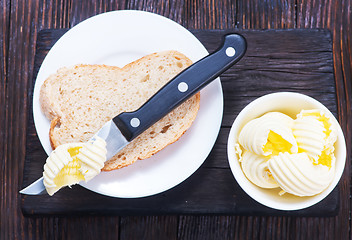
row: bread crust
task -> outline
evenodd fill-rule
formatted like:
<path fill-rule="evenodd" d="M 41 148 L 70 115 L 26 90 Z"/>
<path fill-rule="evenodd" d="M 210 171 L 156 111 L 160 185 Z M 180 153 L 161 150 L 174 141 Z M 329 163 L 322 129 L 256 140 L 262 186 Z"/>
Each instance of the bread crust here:
<path fill-rule="evenodd" d="M 192 63 L 186 56 L 176 51 L 164 51 L 166 52 L 155 53 L 145 56 L 121 68 L 113 66 L 80 64 L 69 68 L 62 68 L 48 78 L 41 87 L 40 96 L 40 102 L 42 110 L 47 118 L 51 120 L 49 135 L 51 145 L 53 149 L 64 143 L 71 142 L 85 142 L 107 121 L 114 117 L 121 109 L 114 112 L 116 105 L 112 106 L 109 113 L 100 110 L 93 104 L 97 101 L 101 105 L 114 105 L 108 99 L 104 102 L 99 102 L 94 95 L 99 95 L 99 98 L 106 98 L 105 94 L 100 95 L 93 92 L 100 90 L 106 86 L 101 86 L 105 80 L 107 85 L 111 84 L 110 94 L 118 93 L 131 91 L 135 94 L 140 94 L 142 98 L 134 97 L 139 101 L 144 100 L 140 104 L 147 100 L 149 95 L 156 93 L 151 91 L 162 86 L 174 76 Z M 199 107 L 200 93 L 197 93 L 148 129 L 149 133 L 156 132 L 151 135 L 143 133 L 135 139 L 105 164 L 103 171 L 109 171 L 127 166 L 139 160 L 148 158 L 167 146 L 177 141 L 182 136 L 195 120 Z M 88 85 L 93 96 L 84 95 L 85 105 L 73 100 L 76 96 L 78 89 L 84 89 L 77 82 L 83 81 L 80 77 L 93 82 L 97 79 L 98 85 Z M 92 110 L 98 116 L 100 122 L 94 125 L 89 120 L 87 110 Z M 122 98 L 126 101 L 123 111 L 130 111 L 130 105 L 136 102 L 123 95 Z M 163 84 L 155 80 L 154 76 L 159 77 Z M 84 116 L 78 123 L 77 116 Z M 163 133 L 165 127 L 167 133 Z M 130 77 L 127 81 L 126 75 Z M 143 77 L 139 76 L 142 72 Z M 99 82 L 102 78 L 104 81 Z M 95 126 L 87 126 L 90 124 Z"/>
<path fill-rule="evenodd" d="M 50 143 L 52 148 L 55 149 L 59 146 L 58 145 L 54 138 L 54 133 L 53 133 L 55 128 L 59 123 L 60 122 L 60 118 L 59 116 L 55 116 L 51 121 L 50 123 L 49 136 Z"/>

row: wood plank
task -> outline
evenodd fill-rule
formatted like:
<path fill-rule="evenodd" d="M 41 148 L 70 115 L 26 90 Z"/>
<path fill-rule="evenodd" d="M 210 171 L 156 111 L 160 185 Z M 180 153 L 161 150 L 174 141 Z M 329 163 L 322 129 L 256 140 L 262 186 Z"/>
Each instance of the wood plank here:
<path fill-rule="evenodd" d="M 234 28 L 236 25 L 236 1 L 227 0 L 221 1 L 211 0 L 207 1 L 197 0 L 185 0 L 185 18 L 187 21 L 182 25 L 189 29 L 221 29 Z"/>
<path fill-rule="evenodd" d="M 64 27 L 67 6 L 67 2 L 56 1 L 55 3 L 39 1 L 1 1 L 2 9 L 8 11 L 9 21 L 1 27 L 9 26 L 3 37 L 8 38 L 6 45 L 8 51 L 7 55 L 6 76 L 6 87 L 1 89 L 1 91 L 6 91 L 6 103 L 5 112 L 1 128 L 6 131 L 4 149 L 1 159 L 3 166 L 1 169 L 1 186 L 3 187 L 1 196 L 1 209 L 5 212 L 1 212 L 1 239 L 24 239 L 37 234 L 38 226 L 47 226 L 46 222 L 39 219 L 33 221 L 23 218 L 22 214 L 19 207 L 20 202 L 18 191 L 21 185 L 22 180 L 22 176 L 17 173 L 23 171 L 23 162 L 25 150 L 25 140 L 27 111 L 29 108 L 27 99 L 28 89 L 32 79 L 33 65 L 35 50 L 35 44 L 38 30 L 43 27 Z"/>
<path fill-rule="evenodd" d="M 179 226 L 178 239 L 182 239 L 184 240 L 191 239 L 189 240 L 200 239 L 204 240 L 211 239 L 235 239 L 236 233 L 236 225 L 238 218 L 234 217 L 226 216 L 180 216 L 179 222 Z"/>
<path fill-rule="evenodd" d="M 102 13 L 110 11 L 121 10 L 125 9 L 127 2 L 126 0 L 117 0 L 109 1 L 111 0 L 93 1 L 83 1 L 85 2 L 71 0 L 70 19 L 69 18 L 70 23 L 70 27 L 72 27 L 76 25 L 82 21 L 88 18 L 96 15 Z"/>
<path fill-rule="evenodd" d="M 167 216 L 143 216 L 141 217 L 121 217 L 120 228 L 121 230 L 120 235 L 120 239 L 145 239 L 143 240 L 165 239 L 170 240 L 177 239 L 177 217 Z"/>
<path fill-rule="evenodd" d="M 245 29 L 274 29 L 291 28 L 295 28 L 296 26 L 295 16 L 296 14 L 295 8 L 296 2 L 295 0 L 273 0 L 269 1 L 253 0 L 249 0 L 247 1 L 237 1 L 237 9 L 236 13 L 237 19 L 237 27 Z"/>
<path fill-rule="evenodd" d="M 300 0 L 296 3 L 298 7 L 297 12 L 297 27 L 302 28 L 327 28 L 331 30 L 333 38 L 334 60 L 334 71 L 337 95 L 339 121 L 344 132 L 347 145 L 347 157 L 345 170 L 340 183 L 340 211 L 339 216 L 324 223 L 332 229 L 332 233 L 326 233 L 325 237 L 334 234 L 335 238 L 340 239 L 347 239 L 350 234 L 347 230 L 351 228 L 350 213 L 345 209 L 350 209 L 351 203 L 351 199 L 346 196 L 350 196 L 351 178 L 351 171 L 350 167 L 352 150 L 351 145 L 352 140 L 351 136 L 352 118 L 351 106 L 352 96 L 351 72 L 352 60 L 351 49 L 352 45 L 351 38 L 351 28 L 350 23 L 352 19 L 351 10 L 352 1 L 347 0 L 338 2 L 331 0 L 325 1 L 321 0 L 315 1 Z M 315 223 L 319 224 L 318 220 L 314 219 Z"/>
<path fill-rule="evenodd" d="M 147 1 L 143 0 L 130 0 L 132 1 L 128 1 L 126 9 L 137 10 L 145 11 L 155 13 L 161 15 L 170 19 L 182 25 L 184 24 L 184 4 L 185 6 L 184 0 L 173 1 L 163 0 L 151 0 Z"/>
<path fill-rule="evenodd" d="M 6 119 L 8 118 L 6 108 L 7 110 L 7 83 L 8 85 L 7 70 L 8 44 L 9 38 L 9 22 L 10 0 L 5 0 L 0 2 L 0 33 L 1 31 L 0 38 L 0 196 L 5 196 L 8 190 L 8 186 L 4 184 L 6 181 L 5 173 L 7 165 L 6 164 L 6 155 L 8 147 L 6 144 L 6 140 L 8 136 L 8 132 L 5 127 L 6 125 Z M 11 223 L 6 219 L 6 207 L 8 203 L 7 198 L 1 197 L 0 204 L 0 239 L 5 239 L 6 235 L 7 237 L 6 229 L 9 228 Z"/>

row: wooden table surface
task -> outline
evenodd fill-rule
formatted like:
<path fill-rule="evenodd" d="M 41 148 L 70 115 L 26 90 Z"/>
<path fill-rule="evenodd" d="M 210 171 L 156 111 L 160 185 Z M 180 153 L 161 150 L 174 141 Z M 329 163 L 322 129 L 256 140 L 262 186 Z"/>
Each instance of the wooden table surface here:
<path fill-rule="evenodd" d="M 0 0 L 0 7 L 0 124 L 0 239 L 216 239 L 343 239 L 351 239 L 351 208 L 350 193 L 351 173 L 350 169 L 351 155 L 351 129 L 352 125 L 351 106 L 352 83 L 351 78 L 352 59 L 351 50 L 352 44 L 351 40 L 352 0 L 229 0 L 225 1 L 205 0 L 156 0 L 140 1 L 136 0 L 84 1 L 62 0 L 49 1 L 37 0 Z M 104 12 L 119 9 L 135 9 L 148 11 L 160 14 L 173 20 L 190 29 L 224 29 L 231 28 L 254 29 L 299 28 L 325 28 L 331 30 L 333 37 L 333 52 L 339 120 L 345 134 L 348 152 L 345 170 L 339 185 L 340 191 L 340 207 L 338 216 L 322 218 L 310 217 L 267 217 L 245 216 L 202 216 L 184 215 L 162 216 L 127 216 L 53 217 L 41 217 L 31 218 L 23 217 L 20 208 L 20 196 L 18 192 L 22 183 L 28 113 L 28 83 L 32 80 L 37 32 L 42 29 L 55 28 L 68 28 L 91 16 Z"/>

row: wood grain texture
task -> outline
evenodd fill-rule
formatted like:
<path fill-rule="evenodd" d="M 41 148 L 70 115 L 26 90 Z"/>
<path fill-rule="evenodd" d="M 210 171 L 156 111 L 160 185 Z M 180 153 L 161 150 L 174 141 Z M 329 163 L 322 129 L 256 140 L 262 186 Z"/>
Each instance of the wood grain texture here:
<path fill-rule="evenodd" d="M 177 217 L 165 216 L 145 216 L 141 217 L 121 217 L 121 221 L 120 226 L 121 230 L 120 235 L 120 239 L 163 239 L 172 240 L 177 239 Z M 138 229 L 138 231 L 135 230 Z"/>
<path fill-rule="evenodd" d="M 126 4 L 127 4 L 126 0 L 116 0 L 112 1 L 108 0 L 90 1 L 83 1 L 85 2 L 71 0 L 70 2 L 71 6 L 70 13 L 70 27 L 74 26 L 80 22 L 88 18 L 105 12 L 125 9 Z"/>
<path fill-rule="evenodd" d="M 219 216 L 215 216 L 211 217 L 207 216 L 180 216 L 179 222 L 178 233 L 178 239 L 190 240 L 195 239 L 201 239 L 205 240 L 216 239 L 235 239 L 236 233 L 236 224 L 239 217 Z"/>
<path fill-rule="evenodd" d="M 6 177 L 4 174 L 6 167 L 7 162 L 6 159 L 5 154 L 8 148 L 5 143 L 9 133 L 5 128 L 6 124 L 5 123 L 8 117 L 6 108 L 7 110 L 8 103 L 6 99 L 7 95 L 7 85 L 8 81 L 7 74 L 8 47 L 9 27 L 9 21 L 10 1 L 0 1 L 0 33 L 1 31 L 0 39 L 0 121 L 0 185 L 0 196 L 4 196 L 8 191 L 7 186 L 3 183 L 7 181 Z M 2 236 L 1 232 L 5 232 L 9 225 L 9 223 L 5 221 L 4 216 L 9 213 L 6 211 L 7 205 L 7 199 L 2 198 L 0 205 L 0 239 Z"/>
<path fill-rule="evenodd" d="M 29 107 L 25 94 L 32 74 L 36 34 L 39 29 L 51 27 L 59 28 L 73 26 L 82 20 L 99 12 L 116 8 L 141 9 L 158 12 L 190 28 L 202 29 L 235 27 L 248 29 L 253 28 L 329 28 L 333 34 L 334 69 L 338 103 L 338 116 L 345 133 L 348 146 L 348 162 L 340 187 L 341 201 L 341 209 L 337 218 L 258 217 L 228 216 L 220 220 L 218 216 L 169 216 L 158 223 L 165 221 L 162 229 L 168 229 L 177 224 L 177 239 L 199 239 L 219 236 L 225 239 L 349 239 L 351 226 L 350 215 L 350 196 L 351 172 L 350 168 L 351 152 L 351 62 L 351 0 L 278 0 L 262 1 L 248 0 L 219 1 L 215 4 L 210 0 L 199 3 L 195 1 L 169 1 L 163 0 L 161 4 L 155 1 L 143 0 L 127 0 L 123 6 L 116 1 L 89 1 L 57 0 L 53 1 L 43 0 L 20 1 L 12 0 L 2 0 L 0 4 L 1 28 L 0 45 L 0 108 L 0 192 L 1 196 L 0 223 L 0 239 L 96 239 L 97 237 L 109 239 L 127 239 L 125 237 L 142 236 L 155 219 L 154 217 L 134 218 L 121 223 L 114 217 L 88 217 L 60 218 L 53 217 L 33 218 L 24 218 L 19 209 L 19 196 L 17 192 L 21 181 L 24 158 L 25 120 L 26 114 L 18 111 Z M 124 230 L 117 226 L 123 226 L 126 232 L 121 234 Z M 199 226 L 199 222 L 209 228 Z M 146 236 L 154 236 L 150 231 Z M 151 231 L 157 231 L 154 227 Z"/>
<path fill-rule="evenodd" d="M 296 1 L 294 0 L 273 0 L 269 1 L 253 0 L 249 0 L 247 1 L 237 1 L 237 9 L 236 13 L 237 19 L 237 27 L 245 29 L 259 29 L 292 28 L 296 27 L 296 13 L 295 9 Z"/>
<path fill-rule="evenodd" d="M 299 0 L 297 3 L 297 27 L 302 28 L 327 28 L 331 30 L 333 36 L 334 68 L 338 105 L 338 119 L 345 135 L 347 146 L 347 157 L 345 170 L 342 178 L 340 182 L 340 213 L 338 217 L 330 220 L 329 225 L 333 230 L 336 238 L 341 239 L 346 239 L 351 236 L 347 229 L 351 229 L 350 213 L 346 210 L 351 208 L 351 199 L 346 197 L 350 195 L 351 191 L 351 144 L 352 140 L 351 136 L 352 118 L 351 104 L 352 98 L 352 84 L 351 67 L 352 62 L 351 49 L 352 45 L 351 40 L 351 24 L 346 24 L 351 22 L 352 18 L 351 11 L 351 1 L 341 1 L 337 2 L 332 0 L 325 1 L 321 0 L 315 1 Z M 318 223 L 318 220 L 314 219 Z"/>
<path fill-rule="evenodd" d="M 184 4 L 185 4 L 184 0 L 173 1 L 169 0 L 131 0 L 133 1 L 128 1 L 126 4 L 126 9 L 145 11 L 146 11 L 158 14 L 168 18 L 182 25 L 184 24 L 185 17 L 184 16 Z"/>
<path fill-rule="evenodd" d="M 57 27 L 64 27 L 66 16 L 65 14 L 67 5 L 65 2 L 25 1 L 7 1 L 9 21 L 7 34 L 8 40 L 6 47 L 7 65 L 6 67 L 7 83 L 0 88 L 6 90 L 6 101 L 5 114 L 6 118 L 2 118 L 2 129 L 6 129 L 4 149 L 2 153 L 2 160 L 4 164 L 0 174 L 3 179 L 1 185 L 4 189 L 1 196 L 2 207 L 1 218 L 2 231 L 0 231 L 0 239 L 27 239 L 42 234 L 46 235 L 50 231 L 41 231 L 42 227 L 49 226 L 53 226 L 40 219 L 33 221 L 23 218 L 19 206 L 18 191 L 22 181 L 22 176 L 17 173 L 23 170 L 23 164 L 20 159 L 24 156 L 25 136 L 26 128 L 24 122 L 27 118 L 28 102 L 27 95 L 28 85 L 32 76 L 35 47 L 37 32 L 40 28 Z"/>
<path fill-rule="evenodd" d="M 191 29 L 221 29 L 232 28 L 236 27 L 236 1 L 227 0 L 223 1 L 209 0 L 210 1 L 194 0 L 185 0 L 185 14 L 184 14 L 186 22 L 183 24 L 186 28 Z"/>

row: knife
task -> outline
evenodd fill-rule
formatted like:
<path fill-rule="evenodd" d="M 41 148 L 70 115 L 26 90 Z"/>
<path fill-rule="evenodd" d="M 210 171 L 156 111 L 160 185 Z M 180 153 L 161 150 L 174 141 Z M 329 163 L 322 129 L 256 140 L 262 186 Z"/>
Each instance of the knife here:
<path fill-rule="evenodd" d="M 125 112 L 118 115 L 104 125 L 92 138 L 94 141 L 97 135 L 106 141 L 107 155 L 107 160 L 111 158 L 131 141 L 148 128 L 172 110 L 192 96 L 241 59 L 245 53 L 247 46 L 245 38 L 238 34 L 228 34 L 223 37 L 223 43 L 216 51 L 193 64 L 184 70 L 171 80 L 156 93 L 144 104 L 138 110 L 131 112 Z M 27 187 L 20 191 L 21 194 L 36 195 L 46 193 L 42 177 Z"/>

